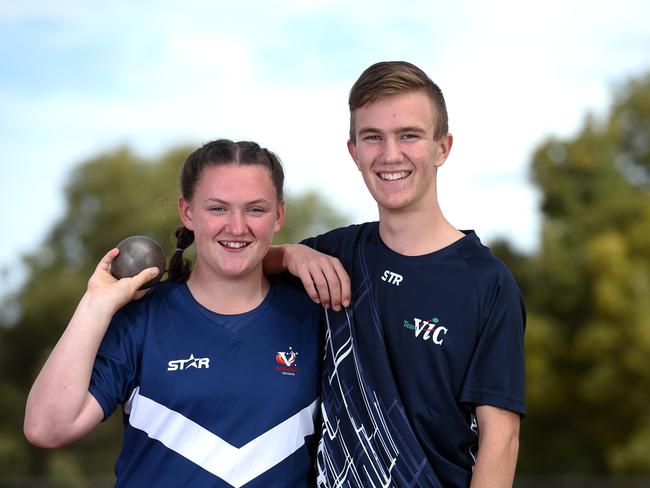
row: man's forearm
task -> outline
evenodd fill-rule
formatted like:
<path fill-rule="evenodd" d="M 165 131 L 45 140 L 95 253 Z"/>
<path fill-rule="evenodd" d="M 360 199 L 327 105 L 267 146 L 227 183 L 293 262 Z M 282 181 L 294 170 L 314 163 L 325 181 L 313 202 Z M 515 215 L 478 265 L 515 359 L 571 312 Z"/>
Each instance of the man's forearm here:
<path fill-rule="evenodd" d="M 477 411 L 477 418 L 479 426 L 479 449 L 470 488 L 511 488 L 513 484 L 519 445 L 519 429 L 520 419 L 518 414 L 499 408 L 488 406 L 478 406 Z"/>
<path fill-rule="evenodd" d="M 271 246 L 263 260 L 263 271 L 266 276 L 275 276 L 287 270 L 284 261 L 284 256 L 286 245 L 279 245 L 277 246 Z"/>
<path fill-rule="evenodd" d="M 513 484 L 518 448 L 518 440 L 512 438 L 510 442 L 504 442 L 503 445 L 490 447 L 484 446 L 480 449 L 475 467 L 470 488 L 511 488 Z"/>

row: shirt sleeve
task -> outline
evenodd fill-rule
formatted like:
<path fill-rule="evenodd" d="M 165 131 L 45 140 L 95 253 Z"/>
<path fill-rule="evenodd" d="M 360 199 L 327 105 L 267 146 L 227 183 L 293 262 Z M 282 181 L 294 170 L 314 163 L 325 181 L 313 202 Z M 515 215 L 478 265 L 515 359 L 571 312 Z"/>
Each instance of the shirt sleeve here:
<path fill-rule="evenodd" d="M 104 413 L 104 420 L 110 416 L 119 405 L 127 401 L 134 388 L 138 385 L 141 344 L 140 336 L 142 327 L 138 327 L 138 321 L 128 305 L 115 314 L 103 339 L 94 362 L 89 391 L 101 405 Z"/>
<path fill-rule="evenodd" d="M 367 231 L 367 224 L 354 224 L 347 227 L 338 228 L 317 236 L 305 239 L 299 243 L 322 253 L 337 257 L 348 270 L 351 265 L 355 250 L 359 244 L 359 240 L 365 235 L 364 232 Z"/>
<path fill-rule="evenodd" d="M 511 273 L 505 267 L 499 272 L 496 281 L 482 292 L 479 284 L 479 292 L 484 294 L 484 320 L 481 326 L 479 338 L 470 364 L 460 401 L 471 404 L 479 404 L 495 406 L 515 412 L 523 416 L 525 412 L 525 397 L 524 393 L 525 375 L 524 345 L 525 309 L 521 294 Z"/>

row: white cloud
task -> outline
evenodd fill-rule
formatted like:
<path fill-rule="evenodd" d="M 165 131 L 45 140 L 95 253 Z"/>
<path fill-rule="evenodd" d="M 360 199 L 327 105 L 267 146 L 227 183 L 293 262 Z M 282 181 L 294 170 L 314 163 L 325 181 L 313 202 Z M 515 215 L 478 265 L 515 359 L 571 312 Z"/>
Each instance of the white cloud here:
<path fill-rule="evenodd" d="M 13 230 L 0 247 L 0 266 L 11 263 L 15 253 L 32 250 L 62 210 L 61 187 L 67 170 L 87 156 L 125 142 L 151 155 L 179 143 L 200 143 L 218 136 L 255 139 L 278 153 L 285 163 L 289 191 L 318 187 L 358 220 L 375 218 L 376 209 L 345 149 L 348 118 L 346 102 L 350 85 L 368 64 L 383 59 L 409 59 L 423 68 L 440 84 L 447 98 L 455 144 L 450 159 L 440 172 L 440 199 L 451 221 L 461 227 L 475 227 L 484 238 L 502 234 L 528 250 L 534 247 L 539 220 L 536 195 L 527 179 L 527 163 L 534 145 L 551 133 L 567 136 L 578 127 L 587 110 L 605 110 L 612 84 L 650 66 L 650 34 L 645 23 L 650 6 L 640 0 L 562 2 L 554 0 L 535 5 L 505 0 L 456 2 L 444 6 L 423 0 L 396 9 L 394 2 L 326 0 L 224 3 L 199 0 L 184 2 L 112 2 L 101 4 L 77 1 L 53 3 L 26 0 L 5 5 L 0 10 L 0 24 L 5 32 L 24 33 L 5 40 L 3 54 L 12 55 L 14 72 L 0 80 L 0 143 L 3 148 L 3 167 L 10 173 L 0 186 L 5 225 Z M 35 79 L 32 70 L 19 71 L 28 61 L 40 68 Z"/>

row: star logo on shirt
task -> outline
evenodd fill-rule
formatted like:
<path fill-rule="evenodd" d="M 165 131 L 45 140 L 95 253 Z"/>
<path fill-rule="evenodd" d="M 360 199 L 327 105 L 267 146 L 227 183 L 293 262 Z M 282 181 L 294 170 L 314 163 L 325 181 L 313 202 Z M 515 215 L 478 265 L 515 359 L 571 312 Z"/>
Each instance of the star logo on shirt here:
<path fill-rule="evenodd" d="M 190 368 L 200 369 L 205 368 L 209 368 L 209 364 L 210 358 L 205 358 L 195 357 L 192 353 L 188 359 L 182 359 L 172 360 L 168 362 L 167 371 L 181 371 L 186 370 Z"/>
<path fill-rule="evenodd" d="M 187 369 L 191 367 L 198 368 L 197 361 L 198 363 L 198 358 L 195 358 L 193 354 L 191 354 L 190 359 L 189 357 L 186 361 L 188 362 L 186 363 L 184 369 Z"/>

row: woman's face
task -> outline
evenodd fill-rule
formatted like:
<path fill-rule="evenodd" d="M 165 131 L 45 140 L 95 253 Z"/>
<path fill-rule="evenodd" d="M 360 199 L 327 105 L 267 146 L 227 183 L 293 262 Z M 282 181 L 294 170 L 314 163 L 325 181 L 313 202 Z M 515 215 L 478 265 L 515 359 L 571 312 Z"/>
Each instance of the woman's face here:
<path fill-rule="evenodd" d="M 284 220 L 284 202 L 278 202 L 277 194 L 268 169 L 259 165 L 243 165 L 232 164 L 207 167 L 202 171 L 191 201 L 179 198 L 179 208 L 182 222 L 186 227 L 194 232 L 197 249 L 197 270 L 207 267 L 220 278 L 243 278 L 253 273 L 262 273 L 262 261 L 270 246 L 274 234 L 279 231 Z"/>

